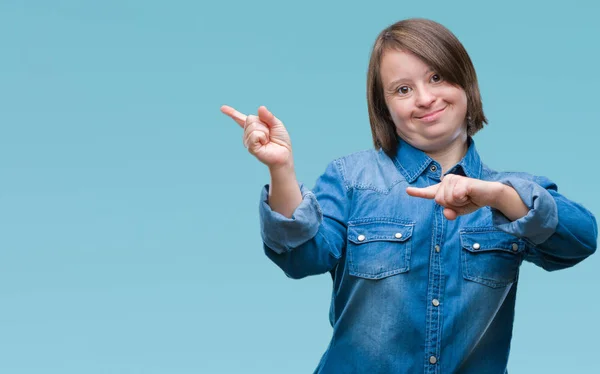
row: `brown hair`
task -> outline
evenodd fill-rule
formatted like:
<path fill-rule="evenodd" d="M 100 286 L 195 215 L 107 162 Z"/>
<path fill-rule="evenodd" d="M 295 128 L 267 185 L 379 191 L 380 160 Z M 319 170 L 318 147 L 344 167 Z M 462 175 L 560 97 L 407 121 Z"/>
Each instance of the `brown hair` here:
<path fill-rule="evenodd" d="M 384 29 L 378 36 L 374 44 L 369 63 L 367 78 L 367 90 L 368 110 L 374 145 L 376 149 L 382 148 L 390 157 L 396 154 L 398 144 L 396 129 L 385 102 L 380 72 L 381 58 L 385 51 L 391 49 L 407 51 L 412 53 L 432 68 L 448 82 L 460 87 L 466 92 L 467 100 L 467 114 L 470 118 L 467 122 L 467 132 L 470 137 L 481 129 L 487 120 L 483 112 L 481 98 L 476 75 L 472 62 L 464 47 L 452 32 L 439 23 L 425 19 L 407 19 L 398 22 Z"/>

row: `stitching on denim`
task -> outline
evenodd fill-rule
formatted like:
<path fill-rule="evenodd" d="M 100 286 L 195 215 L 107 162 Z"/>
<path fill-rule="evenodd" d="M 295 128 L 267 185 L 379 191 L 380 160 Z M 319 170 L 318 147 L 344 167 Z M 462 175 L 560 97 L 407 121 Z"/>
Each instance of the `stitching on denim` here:
<path fill-rule="evenodd" d="M 402 250 L 398 250 L 398 256 L 402 257 L 404 261 L 401 261 L 401 267 L 381 272 L 366 272 L 358 270 L 360 266 L 360 262 L 355 261 L 355 256 L 354 256 L 361 245 L 369 242 L 361 242 L 361 244 L 354 244 L 355 241 L 349 240 L 352 245 L 347 245 L 348 261 L 349 268 L 348 270 L 350 275 L 371 279 L 381 279 L 393 275 L 408 272 L 410 268 L 408 261 L 412 250 L 412 246 L 411 242 L 407 240 L 403 241 L 396 240 L 392 241 L 397 245 L 402 246 Z M 373 240 L 371 242 L 377 241 Z"/>
<path fill-rule="evenodd" d="M 308 190 L 307 191 L 303 196 L 303 200 L 307 196 L 309 200 L 310 198 L 314 204 L 310 204 L 312 205 L 315 205 L 317 207 L 317 211 L 322 219 L 323 215 L 323 213 L 316 197 L 312 191 Z"/>
<path fill-rule="evenodd" d="M 498 288 L 507 286 L 515 282 L 516 280 L 516 275 L 514 280 L 508 281 L 502 281 L 502 282 L 481 277 L 473 276 L 474 275 L 463 274 L 464 278 L 475 282 L 478 283 L 489 286 L 493 288 Z"/>
<path fill-rule="evenodd" d="M 404 267 L 383 272 L 379 273 L 368 273 L 360 272 L 350 269 L 349 270 L 349 274 L 353 275 L 354 276 L 372 279 L 381 279 L 390 276 L 407 272 L 409 271 L 409 267 L 405 266 Z"/>
<path fill-rule="evenodd" d="M 517 274 L 514 280 L 508 281 L 500 281 L 486 278 L 477 276 L 473 274 L 470 270 L 468 263 L 468 259 L 469 253 L 465 251 L 462 251 L 462 257 L 464 266 L 463 273 L 463 277 L 468 280 L 474 281 L 474 282 L 489 286 L 493 288 L 498 288 L 507 286 L 512 283 L 516 281 L 518 273 L 518 267 L 517 270 Z"/>
<path fill-rule="evenodd" d="M 404 242 L 411 238 L 412 236 L 412 232 L 410 232 L 405 235 L 404 234 L 401 238 L 397 238 L 391 235 L 387 236 L 379 235 L 365 235 L 365 239 L 364 240 L 359 242 L 354 239 L 354 238 L 348 240 L 356 244 L 360 244 L 367 243 L 375 241 L 383 241 L 400 242 Z M 350 235 L 347 236 L 350 237 Z"/>
<path fill-rule="evenodd" d="M 348 183 L 346 178 L 344 165 L 341 158 L 338 159 L 334 160 L 334 163 L 339 172 L 341 177 L 342 177 L 342 182 L 347 192 L 351 187 Z"/>
<path fill-rule="evenodd" d="M 522 254 L 526 249 L 527 245 L 523 239 L 515 237 L 513 241 L 511 241 L 511 247 L 497 247 L 481 248 L 477 250 L 472 249 L 472 245 L 467 243 L 466 242 L 465 236 L 471 234 L 483 234 L 491 232 L 499 232 L 497 231 L 492 231 L 470 232 L 463 232 L 462 229 L 459 233 L 461 247 L 469 252 L 474 253 L 483 253 L 495 250 L 510 253 L 516 255 Z M 517 251 L 512 250 L 512 244 L 517 243 L 518 247 L 519 247 Z M 480 244 L 484 243 L 483 239 Z M 486 238 L 485 240 L 490 240 Z"/>
<path fill-rule="evenodd" d="M 428 161 L 427 159 L 415 173 L 411 178 L 413 181 L 417 179 L 419 175 L 423 174 L 422 173 L 432 161 L 430 158 Z"/>
<path fill-rule="evenodd" d="M 466 279 L 489 286 L 495 288 L 504 287 L 515 282 L 518 278 L 519 265 L 517 268 L 515 276 L 510 280 L 505 280 L 501 281 L 496 279 L 487 278 L 482 276 L 479 276 L 472 272 L 469 266 L 469 256 L 475 256 L 467 250 L 463 250 L 461 255 L 463 262 L 464 266 L 463 273 L 463 277 Z M 520 255 L 519 263 L 522 263 L 523 257 L 520 252 L 514 255 Z"/>
<path fill-rule="evenodd" d="M 499 233 L 503 233 L 507 235 L 511 235 L 509 234 L 492 226 L 473 226 L 469 227 L 465 227 L 459 230 L 460 234 L 485 233 L 494 232 Z M 520 238 L 516 237 L 514 238 L 518 239 Z"/>
<path fill-rule="evenodd" d="M 409 173 L 404 167 L 401 163 L 397 155 L 393 160 L 395 165 L 401 169 L 407 180 L 410 183 L 414 182 L 427 166 L 431 163 L 432 159 L 430 158 L 425 160 L 421 166 L 416 170 L 414 174 Z"/>
<path fill-rule="evenodd" d="M 436 353 L 439 359 L 439 352 L 441 352 L 441 338 L 443 335 L 443 313 L 444 299 L 442 296 L 442 291 L 445 287 L 443 273 L 443 263 L 441 255 L 438 256 L 439 272 L 439 276 L 440 284 L 438 285 L 439 291 L 438 300 L 441 304 L 436 307 L 438 314 L 438 336 L 436 348 Z M 445 237 L 445 229 L 447 225 L 442 224 L 441 231 L 441 238 Z M 439 365 L 436 365 L 436 370 L 438 369 Z"/>
<path fill-rule="evenodd" d="M 348 226 L 358 226 L 363 224 L 376 223 L 389 223 L 412 227 L 415 225 L 415 221 L 394 218 L 388 217 L 371 217 L 367 218 L 362 218 L 353 220 L 348 222 Z"/>
<path fill-rule="evenodd" d="M 381 193 L 387 195 L 388 195 L 393 188 L 398 184 L 407 179 L 398 179 L 391 182 L 390 186 L 386 189 L 379 188 L 371 184 L 353 184 L 352 187 L 356 189 L 363 190 L 370 190 Z"/>
<path fill-rule="evenodd" d="M 406 179 L 410 179 L 410 175 L 400 162 L 397 156 L 395 156 L 393 160 L 393 162 Z M 409 181 L 412 182 L 412 181 L 413 180 Z"/>
<path fill-rule="evenodd" d="M 428 350 L 432 347 L 437 347 L 437 344 L 431 344 L 435 342 L 432 332 L 433 326 L 433 313 L 434 311 L 430 303 L 431 301 L 427 299 L 426 314 L 427 312 L 425 339 L 425 345 L 426 349 L 424 358 L 425 372 L 436 371 L 438 364 L 434 369 L 430 363 L 429 365 L 428 356 L 432 353 Z M 431 232 L 431 242 L 435 243 L 438 230 L 438 226 L 440 222 L 438 218 L 439 214 L 436 211 L 436 206 L 434 206 L 433 219 L 433 229 Z M 430 299 L 430 292 L 434 286 L 428 282 L 427 287 L 427 298 Z M 428 268 L 428 278 L 431 279 L 432 266 L 430 261 Z M 441 239 L 439 245 L 442 245 L 443 235 L 438 235 Z M 431 186 L 431 180 L 427 183 Z M 443 220 L 441 224 L 443 231 Z"/>
<path fill-rule="evenodd" d="M 474 279 L 483 280 L 499 284 L 503 284 L 507 282 L 508 281 L 500 281 L 497 279 L 487 278 L 483 276 L 479 276 L 469 271 L 467 275 L 472 278 Z M 469 254 L 463 251 L 463 254 L 465 254 L 465 259 L 468 263 L 468 258 Z M 520 261 L 522 261 L 522 256 L 518 256 L 521 257 Z M 511 283 L 515 281 L 514 280 L 509 282 Z M 519 268 L 517 266 L 517 272 Z M 468 265 L 467 268 L 468 270 Z"/>
<path fill-rule="evenodd" d="M 342 256 L 342 251 L 340 251 L 340 255 L 338 256 L 332 255 L 333 253 L 331 250 L 333 247 L 329 242 L 324 234 L 319 231 L 317 231 L 317 235 L 319 235 L 322 237 L 329 249 L 328 252 L 331 256 L 337 260 L 339 260 Z"/>
<path fill-rule="evenodd" d="M 474 248 L 473 250 L 471 246 L 463 246 L 461 247 L 471 253 L 477 253 L 498 252 L 503 252 L 510 253 L 516 255 L 518 255 L 524 252 L 525 246 L 526 245 L 519 245 L 519 249 L 515 252 L 512 248 L 500 247 L 481 248 L 476 250 Z"/>
<path fill-rule="evenodd" d="M 402 175 L 397 179 L 390 183 L 389 188 L 379 188 L 372 184 L 364 183 L 359 183 L 356 181 L 352 181 L 348 180 L 345 171 L 344 163 L 348 156 L 336 159 L 334 161 L 342 177 L 344 185 L 347 190 L 353 189 L 366 190 L 370 190 L 388 195 L 392 189 L 398 184 L 406 180 L 406 175 Z M 360 151 L 354 154 L 369 153 L 372 151 L 370 150 L 363 150 L 365 151 Z M 392 162 L 404 170 L 403 166 L 396 163 L 396 157 L 392 160 Z M 405 174 L 409 174 L 405 172 Z"/>

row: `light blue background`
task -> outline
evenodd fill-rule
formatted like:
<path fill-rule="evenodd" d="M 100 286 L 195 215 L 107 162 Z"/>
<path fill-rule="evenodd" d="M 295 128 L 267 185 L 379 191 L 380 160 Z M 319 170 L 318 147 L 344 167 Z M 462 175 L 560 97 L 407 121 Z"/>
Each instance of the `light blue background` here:
<path fill-rule="evenodd" d="M 448 27 L 463 41 L 477 69 L 489 125 L 474 138 L 485 162 L 497 170 L 520 170 L 551 177 L 562 192 L 600 216 L 598 158 L 600 65 L 598 7 L 589 2 L 505 1 L 489 4 L 478 1 L 425 1 L 337 2 L 225 1 L 208 4 L 201 1 L 1 1 L 0 12 L 0 373 L 312 373 L 332 334 L 328 319 L 331 278 L 327 275 L 296 281 L 290 280 L 262 254 L 257 211 L 260 188 L 268 181 L 267 169 L 242 148 L 241 129 L 218 110 L 225 103 L 251 114 L 263 103 L 285 122 L 293 140 L 298 178 L 311 186 L 331 159 L 372 146 L 364 93 L 369 51 L 379 30 L 400 19 L 417 16 L 435 19 Z M 549 274 L 527 263 L 522 268 L 510 365 L 511 373 L 590 373 L 597 369 L 600 304 L 598 293 L 600 256 L 596 255 L 571 269 Z"/>

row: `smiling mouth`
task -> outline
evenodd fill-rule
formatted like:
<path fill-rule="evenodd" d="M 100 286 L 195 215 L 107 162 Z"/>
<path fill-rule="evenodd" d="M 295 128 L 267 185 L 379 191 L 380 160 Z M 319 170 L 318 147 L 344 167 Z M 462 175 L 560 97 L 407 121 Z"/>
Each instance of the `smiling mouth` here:
<path fill-rule="evenodd" d="M 443 108 L 436 111 L 432 112 L 420 117 L 415 117 L 418 119 L 428 121 L 432 120 L 437 119 L 446 108 L 446 107 Z"/>

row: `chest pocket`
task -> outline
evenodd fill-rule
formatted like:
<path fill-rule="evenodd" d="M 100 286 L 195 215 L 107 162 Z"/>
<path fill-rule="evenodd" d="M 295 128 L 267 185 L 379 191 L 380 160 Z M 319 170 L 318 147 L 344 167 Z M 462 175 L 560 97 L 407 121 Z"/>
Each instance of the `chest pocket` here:
<path fill-rule="evenodd" d="M 389 220 L 384 221 L 376 220 L 349 222 L 348 227 L 347 257 L 349 274 L 355 276 L 370 279 L 379 279 L 409 271 L 411 248 L 411 240 L 414 224 L 410 222 Z"/>
<path fill-rule="evenodd" d="M 513 283 L 517 280 L 519 267 L 522 262 L 525 245 L 524 241 L 514 236 L 492 227 L 488 228 L 466 229 L 460 231 L 460 237 L 462 249 L 462 270 L 464 278 L 494 288 L 501 288 Z"/>

